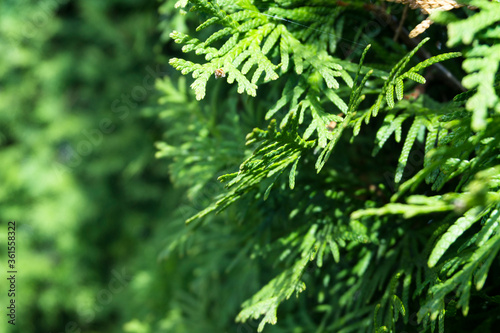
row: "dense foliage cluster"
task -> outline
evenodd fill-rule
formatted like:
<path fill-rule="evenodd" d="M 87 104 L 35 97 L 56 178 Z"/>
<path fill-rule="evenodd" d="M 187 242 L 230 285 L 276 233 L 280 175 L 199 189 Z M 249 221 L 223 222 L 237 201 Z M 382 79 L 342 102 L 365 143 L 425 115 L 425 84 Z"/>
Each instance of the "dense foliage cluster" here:
<path fill-rule="evenodd" d="M 215 0 L 109 1 L 26 0 L 0 2 L 0 159 L 0 219 L 17 221 L 18 305 L 16 327 L 0 321 L 1 332 L 76 332 L 183 333 L 206 332 L 492 332 L 500 321 L 500 223 L 500 137 L 500 4 L 498 0 L 346 1 L 322 0 Z M 433 23 L 415 39 L 408 35 L 426 20 Z M 439 6 L 453 1 L 453 10 L 417 10 Z M 0 229 L 0 246 L 6 247 L 6 228 Z M 7 281 L 1 279 L 1 292 L 7 289 Z"/>
<path fill-rule="evenodd" d="M 260 275 L 259 290 L 248 297 L 236 319 L 241 322 L 259 318 L 258 331 L 275 331 L 264 324 L 274 324 L 287 330 L 326 332 L 415 330 L 418 322 L 424 328 L 444 330 L 446 319 L 463 314 L 465 322 L 480 324 L 479 332 L 499 321 L 498 290 L 494 272 L 498 272 L 499 230 L 499 143 L 496 134 L 500 129 L 498 24 L 500 7 L 496 1 L 470 1 L 454 12 L 430 11 L 432 21 L 447 26 L 447 41 L 435 31 L 418 44 L 395 44 L 387 39 L 392 34 L 405 34 L 404 29 L 386 30 L 374 35 L 361 35 L 365 26 L 352 30 L 354 12 L 369 20 L 368 8 L 377 15 L 376 8 L 361 1 L 338 2 L 332 1 L 243 1 L 235 2 L 179 1 L 178 6 L 200 14 L 199 34 L 175 32 L 171 35 L 186 54 L 194 52 L 198 58 L 173 57 L 169 62 L 184 74 L 192 73 L 196 99 L 219 92 L 210 86 L 216 71 L 221 69 L 239 93 L 256 97 L 255 103 L 242 96 L 243 104 L 251 103 L 253 114 L 266 114 L 256 122 L 260 125 L 246 137 L 247 151 L 239 168 L 218 178 L 227 185 L 211 205 L 187 221 L 207 226 L 216 223 L 209 213 L 226 211 L 219 218 L 239 227 L 238 233 L 249 234 L 235 260 L 242 262 L 252 260 L 267 269 Z M 215 165 L 197 145 L 189 145 L 189 160 L 208 168 Z M 188 147 L 159 144 L 160 155 L 174 157 L 174 165 L 186 160 L 179 155 Z M 246 123 L 244 117 L 220 104 L 215 112 L 226 117 L 231 113 Z M 236 142 L 240 134 L 230 130 L 225 141 Z M 221 165 L 224 155 L 214 159 L 222 167 L 230 166 L 236 151 L 226 165 Z M 389 13 L 400 5 L 379 4 Z M 436 39 L 447 46 L 425 48 Z M 345 40 L 355 45 L 370 44 L 345 50 Z M 465 75 L 457 67 L 462 58 Z M 296 293 L 298 300 L 284 302 Z M 394 133 L 396 144 L 389 140 Z"/>

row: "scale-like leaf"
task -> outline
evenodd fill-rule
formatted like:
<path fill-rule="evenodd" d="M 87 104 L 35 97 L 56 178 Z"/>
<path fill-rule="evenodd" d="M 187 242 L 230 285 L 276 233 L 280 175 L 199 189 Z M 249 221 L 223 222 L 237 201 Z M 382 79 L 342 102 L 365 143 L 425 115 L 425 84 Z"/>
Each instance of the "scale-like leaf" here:
<path fill-rule="evenodd" d="M 465 213 L 463 217 L 459 218 L 443 235 L 437 243 L 434 248 L 429 258 L 428 262 L 428 266 L 431 267 L 435 266 L 439 260 L 444 254 L 448 249 L 456 240 L 459 237 L 476 222 L 477 222 L 481 215 L 482 207 L 475 207 Z"/>

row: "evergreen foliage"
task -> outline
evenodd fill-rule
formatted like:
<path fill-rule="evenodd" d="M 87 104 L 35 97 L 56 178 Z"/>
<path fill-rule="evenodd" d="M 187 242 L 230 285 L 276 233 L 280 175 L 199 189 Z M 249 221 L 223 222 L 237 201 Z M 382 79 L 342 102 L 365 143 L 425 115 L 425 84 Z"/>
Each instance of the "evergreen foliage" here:
<path fill-rule="evenodd" d="M 207 150 L 190 145 L 188 157 L 184 146 L 193 140 L 177 145 L 160 143 L 158 155 L 199 162 L 196 167 L 173 170 L 173 177 L 190 179 L 201 165 L 214 171 L 227 190 L 215 189 L 212 203 L 187 220 L 198 228 L 215 228 L 221 220 L 242 238 L 236 262 L 264 267 L 258 276 L 260 288 L 248 296 L 235 320 L 248 324 L 258 319 L 258 331 L 337 332 L 395 332 L 415 327 L 415 314 L 423 330 L 460 331 L 463 327 L 453 324 L 458 308 L 464 317 L 457 322 L 481 322 L 478 332 L 498 322 L 498 283 L 494 277 L 499 267 L 499 142 L 496 134 L 500 129 L 498 24 L 500 5 L 497 1 L 474 0 L 453 12 L 433 12 L 430 19 L 447 27 L 449 52 L 437 52 L 418 61 L 415 55 L 435 37 L 429 37 L 409 49 L 388 41 L 389 31 L 360 40 L 359 30 L 347 31 L 353 23 L 352 12 L 369 18 L 362 1 L 341 2 L 323 1 L 234 1 L 179 1 L 177 6 L 199 14 L 201 22 L 195 32 L 170 34 L 187 55 L 172 58 L 169 63 L 183 74 L 192 73 L 195 99 L 226 100 L 218 106 L 218 126 L 234 130 L 206 136 L 203 140 L 222 140 L 221 147 L 229 147 L 213 159 L 205 155 Z M 460 78 L 467 91 L 439 90 L 439 84 L 427 81 L 434 64 L 453 65 L 464 56 L 463 67 L 467 74 Z M 246 150 L 229 142 L 241 142 L 240 129 L 257 125 L 247 136 Z M 241 107 L 224 109 L 234 91 L 251 97 L 239 97 Z M 225 86 L 222 94 L 220 69 L 234 89 Z M 244 151 L 238 171 L 227 171 Z M 388 46 L 400 59 L 383 55 Z M 342 46 L 347 40 L 353 46 L 347 54 Z M 206 134 L 207 124 L 196 130 Z M 447 71 L 448 78 L 461 73 Z M 175 137 L 166 135 L 167 143 Z M 193 190 L 196 184 L 186 184 Z"/>
<path fill-rule="evenodd" d="M 378 1 L 356 0 L 165 0 L 157 2 L 124 0 L 27 0 L 0 2 L 0 182 L 0 219 L 17 221 L 16 326 L 0 321 L 0 332 L 125 332 L 129 333 L 268 332 L 494 332 L 500 322 L 500 197 L 499 128 L 500 96 L 499 43 L 500 4 L 498 0 L 424 0 Z M 7 247 L 7 227 L 0 228 L 0 246 Z M 446 12 L 435 10 L 444 3 L 455 4 Z M 0 283 L 2 294 L 10 287 L 5 277 Z M 410 39 L 411 29 L 420 31 L 422 38 Z"/>

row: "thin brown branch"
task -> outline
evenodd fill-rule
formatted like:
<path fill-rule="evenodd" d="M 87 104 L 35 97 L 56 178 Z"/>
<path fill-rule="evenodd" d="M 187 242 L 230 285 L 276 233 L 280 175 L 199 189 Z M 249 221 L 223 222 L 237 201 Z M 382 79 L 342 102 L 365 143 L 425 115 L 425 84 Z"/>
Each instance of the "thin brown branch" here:
<path fill-rule="evenodd" d="M 458 92 L 464 92 L 466 90 L 458 79 L 453 74 L 440 64 L 434 64 L 432 67 L 436 69 L 438 77 L 448 86 Z M 393 31 L 397 32 L 399 27 L 398 19 L 390 15 L 381 7 L 371 4 L 365 4 L 363 7 L 367 10 L 372 12 L 385 22 Z M 422 40 L 418 37 L 410 39 L 408 30 L 403 27 L 401 27 L 399 36 L 402 42 L 409 47 L 412 48 L 416 47 Z M 429 59 L 432 55 L 423 46 L 415 54 L 422 59 Z"/>

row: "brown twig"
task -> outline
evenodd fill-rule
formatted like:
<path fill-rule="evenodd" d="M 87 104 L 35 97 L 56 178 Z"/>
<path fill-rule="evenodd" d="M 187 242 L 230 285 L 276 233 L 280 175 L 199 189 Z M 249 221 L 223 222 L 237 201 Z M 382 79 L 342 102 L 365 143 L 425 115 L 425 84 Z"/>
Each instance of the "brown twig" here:
<path fill-rule="evenodd" d="M 445 84 L 459 92 L 464 92 L 466 90 L 458 79 L 449 71 L 445 67 L 438 63 L 433 65 L 437 72 L 437 75 Z M 393 31 L 398 31 L 398 20 L 394 17 L 390 15 L 382 8 L 378 6 L 370 4 L 366 4 L 362 6 L 367 10 L 372 12 L 387 24 Z M 401 26 L 401 34 L 399 36 L 404 44 L 411 48 L 416 47 L 421 42 L 421 38 L 410 38 L 408 30 Z M 428 59 L 432 56 L 423 46 L 415 53 L 422 59 Z"/>

